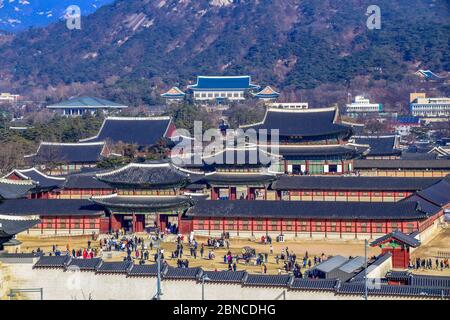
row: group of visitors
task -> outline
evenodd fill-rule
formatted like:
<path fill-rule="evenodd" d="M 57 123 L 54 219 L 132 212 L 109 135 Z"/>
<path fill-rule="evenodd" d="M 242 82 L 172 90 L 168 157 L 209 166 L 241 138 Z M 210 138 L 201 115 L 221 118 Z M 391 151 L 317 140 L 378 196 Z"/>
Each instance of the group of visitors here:
<path fill-rule="evenodd" d="M 418 270 L 419 269 L 427 270 L 431 270 L 433 269 L 442 271 L 446 269 L 450 268 L 449 261 L 449 259 L 443 259 L 435 258 L 433 264 L 433 260 L 432 258 L 424 259 L 417 257 L 415 260 L 415 264 L 410 263 L 410 268 Z"/>

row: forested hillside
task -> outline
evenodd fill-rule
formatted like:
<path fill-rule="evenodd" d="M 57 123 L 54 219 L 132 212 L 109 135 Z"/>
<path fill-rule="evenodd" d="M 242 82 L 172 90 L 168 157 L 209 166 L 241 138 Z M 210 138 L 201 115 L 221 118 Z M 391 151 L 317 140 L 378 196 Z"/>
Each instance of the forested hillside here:
<path fill-rule="evenodd" d="M 449 44 L 450 27 L 449 18 L 449 2 L 444 0 L 381 0 L 377 2 L 381 9 L 381 30 L 368 30 L 366 26 L 366 9 L 374 1 L 356 0 L 337 1 L 327 0 L 261 0 L 257 1 L 231 0 L 224 1 L 210 0 L 118 0 L 114 4 L 105 6 L 83 20 L 82 30 L 68 30 L 63 22 L 41 29 L 31 30 L 0 42 L 0 89 L 13 88 L 22 92 L 56 99 L 81 92 L 88 92 L 138 105 L 156 103 L 161 91 L 171 85 L 183 86 L 200 74 L 251 74 L 257 83 L 270 84 L 283 91 L 284 97 L 296 96 L 296 89 L 313 90 L 320 87 L 329 92 L 335 91 L 366 89 L 374 86 L 408 91 L 411 87 L 411 75 L 419 68 L 431 69 L 436 73 L 450 71 Z M 403 83 L 410 87 L 401 89 Z"/>

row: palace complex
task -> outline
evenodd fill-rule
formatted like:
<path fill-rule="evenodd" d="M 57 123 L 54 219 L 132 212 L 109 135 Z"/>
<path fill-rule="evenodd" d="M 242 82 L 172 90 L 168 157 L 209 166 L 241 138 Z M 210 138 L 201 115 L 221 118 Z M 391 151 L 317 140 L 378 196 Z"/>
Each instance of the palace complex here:
<path fill-rule="evenodd" d="M 176 135 L 176 129 L 169 117 L 137 118 L 106 118 L 96 137 L 72 144 L 42 143 L 35 154 L 26 158 L 36 164 L 35 168 L 13 170 L 0 180 L 0 215 L 10 217 L 34 217 L 35 224 L 26 228 L 28 233 L 53 235 L 105 233 L 122 229 L 131 232 L 140 232 L 157 228 L 174 232 L 216 236 L 226 233 L 233 237 L 259 237 L 265 235 L 289 238 L 374 239 L 397 231 L 415 235 L 423 241 L 438 227 L 450 206 L 450 160 L 436 159 L 427 161 L 402 159 L 399 143 L 395 136 L 354 136 L 352 127 L 342 123 L 337 108 L 310 109 L 305 107 L 285 107 L 281 104 L 268 107 L 262 122 L 240 127 L 244 130 L 255 129 L 258 133 L 256 143 L 240 147 L 229 146 L 212 154 L 200 154 L 200 163 L 180 165 L 170 159 L 129 164 L 115 169 L 95 169 L 95 163 L 112 155 L 109 146 L 112 142 L 132 143 L 141 147 L 150 146 Z M 259 130 L 267 130 L 269 137 L 263 140 Z M 279 140 L 270 140 L 276 129 Z"/>

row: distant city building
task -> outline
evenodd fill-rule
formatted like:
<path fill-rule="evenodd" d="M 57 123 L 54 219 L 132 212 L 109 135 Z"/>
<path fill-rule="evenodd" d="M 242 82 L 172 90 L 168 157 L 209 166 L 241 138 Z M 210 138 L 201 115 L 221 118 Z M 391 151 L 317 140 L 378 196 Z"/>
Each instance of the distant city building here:
<path fill-rule="evenodd" d="M 443 118 L 450 117 L 450 98 L 444 97 L 432 98 L 428 98 L 423 94 L 417 94 L 415 93 L 410 95 L 411 100 L 410 103 L 410 110 L 412 115 L 414 116 L 430 118 Z"/>
<path fill-rule="evenodd" d="M 307 102 L 296 102 L 282 103 L 275 102 L 271 103 L 268 103 L 267 106 L 272 109 L 285 109 L 283 110 L 290 109 L 297 110 L 308 109 L 308 107 L 309 107 Z"/>
<path fill-rule="evenodd" d="M 372 103 L 370 103 L 370 100 L 362 96 L 356 96 L 354 100 L 351 104 L 347 104 L 346 107 L 346 112 L 349 114 L 358 114 L 373 113 L 377 113 L 382 112 L 382 104 Z"/>
<path fill-rule="evenodd" d="M 108 114 L 112 111 L 116 111 L 127 108 L 128 106 L 120 104 L 103 99 L 92 97 L 79 97 L 51 105 L 47 106 L 47 109 L 53 110 L 58 112 L 65 116 L 81 116 L 84 114 L 89 113 L 93 114 L 98 111 Z"/>
<path fill-rule="evenodd" d="M 254 95 L 255 97 L 264 101 L 269 101 L 276 100 L 279 96 L 280 94 L 273 89 L 272 87 L 268 86 L 267 85 L 264 89 Z"/>
<path fill-rule="evenodd" d="M 3 103 L 13 103 L 18 102 L 19 98 L 20 100 L 20 95 L 13 94 L 9 93 L 0 93 L 0 104 Z"/>
<path fill-rule="evenodd" d="M 169 102 L 176 101 L 183 101 L 186 95 L 184 92 L 177 87 L 172 87 L 171 89 L 160 95 Z"/>
<path fill-rule="evenodd" d="M 251 76 L 198 76 L 196 84 L 188 86 L 188 87 L 193 93 L 194 100 L 201 101 L 214 101 L 229 100 L 234 101 L 245 100 L 245 93 L 249 91 L 256 90 L 260 88 L 259 86 L 251 83 Z"/>

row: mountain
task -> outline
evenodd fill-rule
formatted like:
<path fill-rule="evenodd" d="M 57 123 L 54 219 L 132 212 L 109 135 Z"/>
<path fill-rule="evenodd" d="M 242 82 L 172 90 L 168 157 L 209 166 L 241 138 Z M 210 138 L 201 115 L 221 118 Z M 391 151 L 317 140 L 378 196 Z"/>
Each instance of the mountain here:
<path fill-rule="evenodd" d="M 443 73 L 450 70 L 450 41 L 449 2 L 445 0 L 377 0 L 381 10 L 381 30 L 369 30 L 366 26 L 366 9 L 374 1 L 358 0 L 335 1 L 331 0 L 118 0 L 83 18 L 82 30 L 68 30 L 64 22 L 59 22 L 42 29 L 32 29 L 4 39 L 0 38 L 0 88 L 14 88 L 18 91 L 47 96 L 51 100 L 74 94 L 93 93 L 133 104 L 151 104 L 156 102 L 161 91 L 172 85 L 185 86 L 199 74 L 251 74 L 257 83 L 272 85 L 281 90 L 286 98 L 298 97 L 298 89 L 302 90 L 302 98 L 315 91 L 323 104 L 328 103 L 327 96 L 337 93 L 328 100 L 346 99 L 348 90 L 355 92 L 368 89 L 377 98 L 391 94 L 393 99 L 398 99 L 400 89 L 403 96 L 411 88 L 411 75 L 419 68 L 432 70 L 437 73 Z"/>
<path fill-rule="evenodd" d="M 21 31 L 31 27 L 42 27 L 59 20 L 63 17 L 66 10 L 70 5 L 76 5 L 80 7 L 82 15 L 87 15 L 93 12 L 103 5 L 113 2 L 115 0 L 0 0 L 0 30 L 12 32 Z"/>

